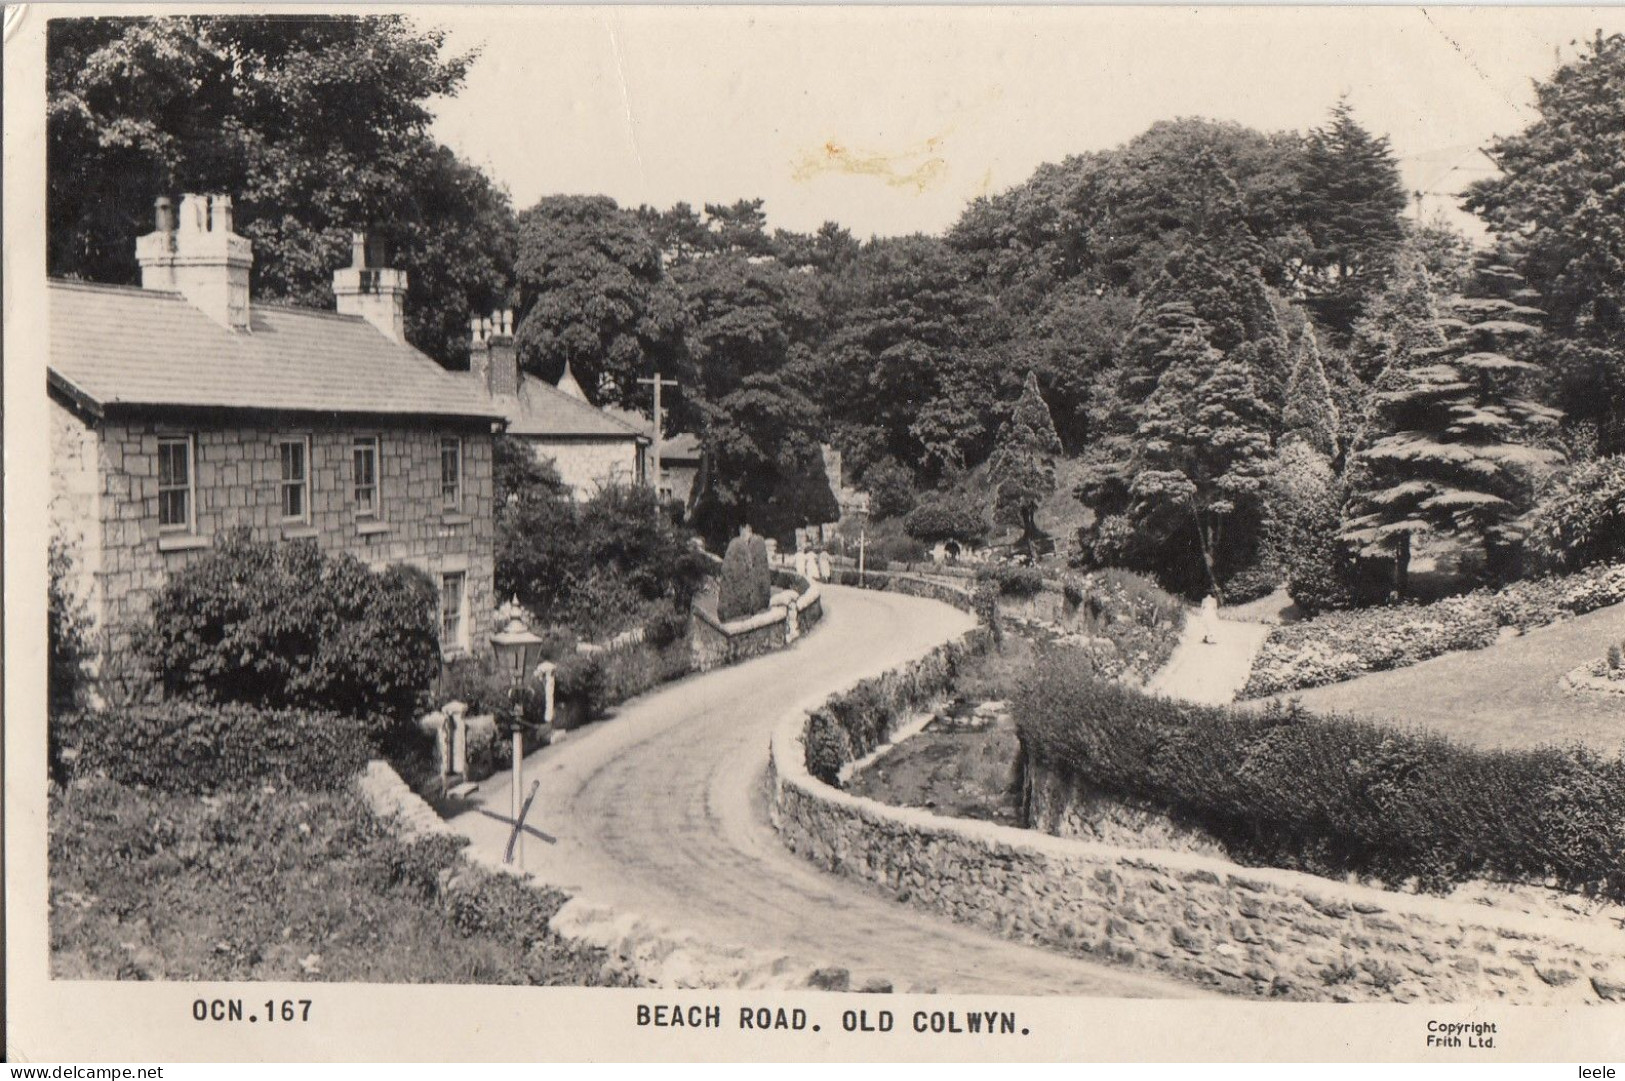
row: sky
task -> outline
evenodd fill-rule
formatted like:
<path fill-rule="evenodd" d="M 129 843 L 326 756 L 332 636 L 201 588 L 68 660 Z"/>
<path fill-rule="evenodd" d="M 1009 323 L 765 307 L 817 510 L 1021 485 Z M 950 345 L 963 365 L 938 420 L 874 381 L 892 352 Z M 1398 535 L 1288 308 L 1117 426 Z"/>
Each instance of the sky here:
<path fill-rule="evenodd" d="M 770 227 L 807 231 L 833 219 L 862 236 L 944 231 L 974 197 L 1011 188 L 1044 162 L 1121 144 L 1160 119 L 1194 115 L 1236 121 L 1261 130 L 1308 130 L 1345 94 L 1364 127 L 1390 138 L 1410 190 L 1423 192 L 1424 212 L 1451 211 L 1453 191 L 1494 168 L 1480 151 L 1493 137 L 1518 132 L 1534 119 L 1532 80 L 1546 77 L 1597 29 L 1625 31 L 1625 9 L 1537 8 L 763 8 L 445 9 L 416 17 L 449 30 L 448 50 L 482 50 L 460 95 L 437 104 L 436 135 L 505 185 L 520 210 L 552 193 L 604 193 L 626 206 L 764 199 Z"/>

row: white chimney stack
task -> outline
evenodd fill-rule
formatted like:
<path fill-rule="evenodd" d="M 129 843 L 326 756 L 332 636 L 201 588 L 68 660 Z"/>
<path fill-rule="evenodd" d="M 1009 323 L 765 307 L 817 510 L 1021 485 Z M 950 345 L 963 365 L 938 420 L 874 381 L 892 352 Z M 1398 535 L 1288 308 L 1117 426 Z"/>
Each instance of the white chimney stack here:
<path fill-rule="evenodd" d="M 230 196 L 185 194 L 177 214 L 169 198 L 158 198 L 155 209 L 156 230 L 137 239 L 136 256 L 142 271 L 142 288 L 182 293 L 188 301 L 218 323 L 236 331 L 250 328 L 249 274 L 253 263 L 252 242 L 233 233 L 232 206 Z"/>
<path fill-rule="evenodd" d="M 407 274 L 401 270 L 370 266 L 365 233 L 354 233 L 352 240 L 352 266 L 335 271 L 333 285 L 338 311 L 343 314 L 359 315 L 379 329 L 385 336 L 398 343 L 405 344 L 404 321 L 404 302 L 407 286 Z"/>

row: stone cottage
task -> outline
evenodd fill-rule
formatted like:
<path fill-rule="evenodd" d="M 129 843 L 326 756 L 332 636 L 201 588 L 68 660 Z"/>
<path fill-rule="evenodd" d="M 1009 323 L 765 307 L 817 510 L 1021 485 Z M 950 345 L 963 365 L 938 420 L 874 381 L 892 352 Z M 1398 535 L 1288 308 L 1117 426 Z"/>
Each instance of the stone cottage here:
<path fill-rule="evenodd" d="M 51 423 L 52 525 L 74 560 L 74 588 L 114 649 L 168 575 L 204 553 L 228 527 L 247 526 L 256 540 L 313 539 L 324 553 L 349 552 L 371 565 L 408 564 L 422 568 L 438 583 L 442 647 L 448 655 L 487 648 L 493 602 L 492 431 L 503 419 L 488 397 L 405 342 L 403 305 L 407 283 L 403 271 L 369 265 L 364 238 L 356 237 L 353 265 L 334 273 L 337 313 L 250 302 L 252 245 L 232 231 L 231 201 L 225 196 L 186 195 L 178 208 L 160 198 L 155 231 L 137 240 L 140 288 L 50 281 L 48 383 Z"/>
<path fill-rule="evenodd" d="M 474 385 L 483 392 L 506 421 L 506 432 L 527 442 L 539 460 L 550 462 L 579 501 L 610 485 L 641 485 L 646 483 L 646 449 L 650 440 L 638 428 L 589 403 L 566 369 L 565 378 L 574 391 L 528 375 L 519 368 L 513 333 L 513 312 L 506 310 L 471 320 L 470 371 Z"/>

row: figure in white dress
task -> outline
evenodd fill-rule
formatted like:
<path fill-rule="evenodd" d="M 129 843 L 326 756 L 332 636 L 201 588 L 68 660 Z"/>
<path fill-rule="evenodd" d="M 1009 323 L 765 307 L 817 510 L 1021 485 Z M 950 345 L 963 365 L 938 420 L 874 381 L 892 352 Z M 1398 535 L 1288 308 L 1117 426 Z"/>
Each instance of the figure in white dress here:
<path fill-rule="evenodd" d="M 1219 603 L 1216 594 L 1210 593 L 1204 600 L 1201 607 L 1200 616 L 1203 635 L 1202 641 L 1207 644 L 1214 644 L 1217 638 L 1218 630 L 1218 613 Z"/>

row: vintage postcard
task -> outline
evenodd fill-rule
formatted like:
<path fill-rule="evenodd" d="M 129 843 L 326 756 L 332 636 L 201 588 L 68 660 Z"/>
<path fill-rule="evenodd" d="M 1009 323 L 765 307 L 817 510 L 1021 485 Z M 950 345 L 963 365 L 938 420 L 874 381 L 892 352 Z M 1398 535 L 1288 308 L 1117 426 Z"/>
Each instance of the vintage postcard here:
<path fill-rule="evenodd" d="M 291 7 L 27 5 L 5 9 L 5 969 L 10 1062 L 788 1060 L 1584 1062 L 1625 1058 L 1625 10 L 1545 7 Z"/>

